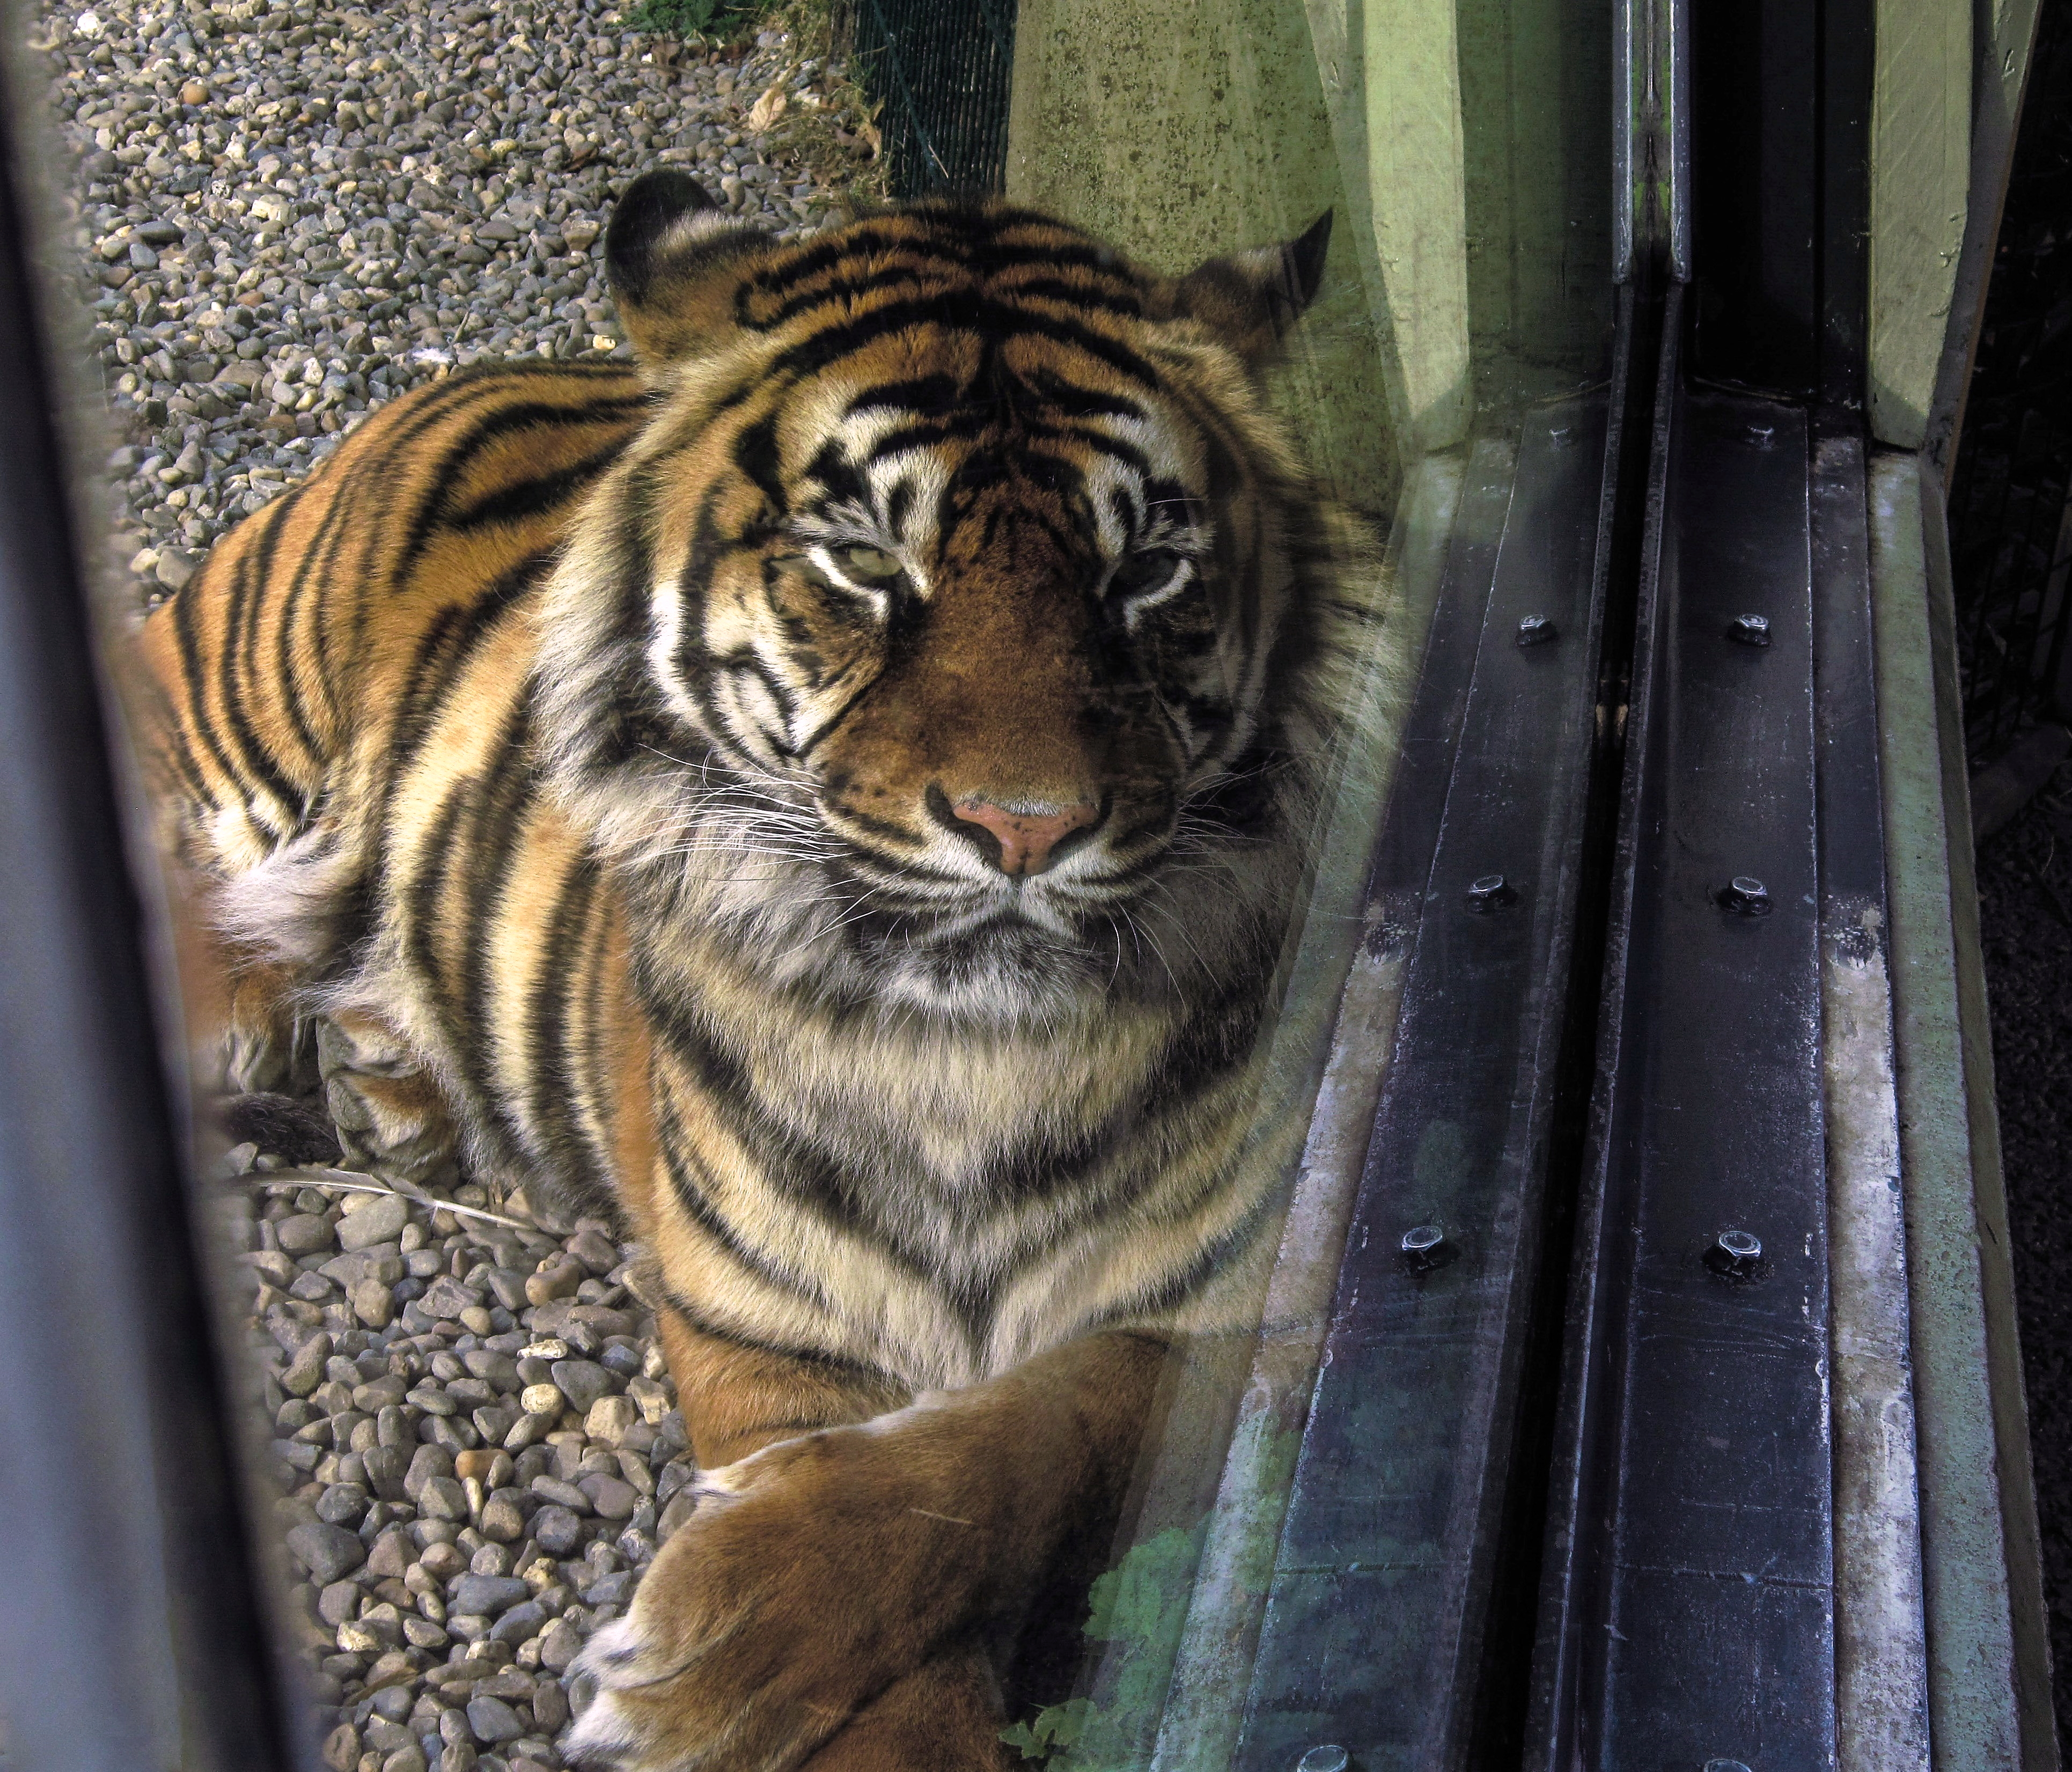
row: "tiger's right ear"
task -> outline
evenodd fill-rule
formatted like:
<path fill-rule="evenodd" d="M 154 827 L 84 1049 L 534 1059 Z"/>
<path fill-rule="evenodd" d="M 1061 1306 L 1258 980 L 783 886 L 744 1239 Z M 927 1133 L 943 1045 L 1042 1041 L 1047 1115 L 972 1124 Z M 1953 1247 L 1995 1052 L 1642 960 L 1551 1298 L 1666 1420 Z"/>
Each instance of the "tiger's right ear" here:
<path fill-rule="evenodd" d="M 656 365 L 712 348 L 734 326 L 734 294 L 743 261 L 767 250 L 775 242 L 771 236 L 726 214 L 689 174 L 667 168 L 643 174 L 628 187 L 614 211 L 606 238 L 606 271 L 619 314 L 640 358 Z"/>

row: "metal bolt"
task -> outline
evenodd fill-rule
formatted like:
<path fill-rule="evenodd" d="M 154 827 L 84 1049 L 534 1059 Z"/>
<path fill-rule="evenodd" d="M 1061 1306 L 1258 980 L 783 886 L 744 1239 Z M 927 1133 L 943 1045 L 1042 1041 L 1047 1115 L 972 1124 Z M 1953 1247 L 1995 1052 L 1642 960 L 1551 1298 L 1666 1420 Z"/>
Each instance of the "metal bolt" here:
<path fill-rule="evenodd" d="M 1471 911 L 1485 915 L 1506 909 L 1516 902 L 1517 894 L 1501 874 L 1491 874 L 1475 878 L 1468 887 L 1467 906 Z"/>
<path fill-rule="evenodd" d="M 1705 1263 L 1715 1272 L 1744 1278 L 1754 1272 L 1762 1256 L 1762 1240 L 1751 1232 L 1730 1228 L 1719 1232 L 1706 1254 Z"/>
<path fill-rule="evenodd" d="M 1734 618 L 1727 628 L 1727 637 L 1743 645 L 1758 648 L 1768 647 L 1771 643 L 1771 630 L 1769 620 L 1761 615 L 1743 614 Z"/>
<path fill-rule="evenodd" d="M 1774 426 L 1770 424 L 1758 422 L 1749 425 L 1748 434 L 1750 442 L 1758 449 L 1766 449 L 1771 446 L 1774 438 Z"/>
<path fill-rule="evenodd" d="M 1529 648 L 1553 641 L 1558 637 L 1558 629 L 1549 619 L 1541 615 L 1533 614 L 1523 616 L 1518 622 L 1516 630 L 1516 643 L 1521 648 Z"/>
<path fill-rule="evenodd" d="M 1704 1772 L 1750 1772 L 1750 1769 L 1742 1762 L 1726 1758 L 1712 1758 L 1706 1762 Z"/>
<path fill-rule="evenodd" d="M 1297 1764 L 1297 1772 L 1346 1772 L 1350 1766 L 1350 1758 L 1346 1749 L 1342 1746 L 1327 1744 L 1314 1747 L 1305 1752 Z"/>
<path fill-rule="evenodd" d="M 1716 895 L 1717 902 L 1725 909 L 1741 915 L 1754 917 L 1768 915 L 1773 906 L 1766 887 L 1761 880 L 1748 876 L 1735 876 Z"/>
<path fill-rule="evenodd" d="M 1416 1260 L 1429 1261 L 1445 1244 L 1444 1229 L 1435 1223 L 1414 1226 L 1403 1234 L 1400 1245 L 1403 1253 Z"/>

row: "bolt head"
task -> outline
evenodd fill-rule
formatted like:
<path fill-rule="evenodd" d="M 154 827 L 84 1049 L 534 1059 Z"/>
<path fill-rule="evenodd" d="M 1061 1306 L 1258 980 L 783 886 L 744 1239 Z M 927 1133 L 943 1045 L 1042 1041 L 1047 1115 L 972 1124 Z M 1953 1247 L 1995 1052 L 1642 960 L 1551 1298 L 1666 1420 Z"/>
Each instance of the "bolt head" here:
<path fill-rule="evenodd" d="M 1756 648 L 1769 647 L 1772 640 L 1771 626 L 1767 618 L 1757 614 L 1743 614 L 1735 617 L 1729 625 L 1727 635 L 1729 639 L 1744 645 Z"/>
<path fill-rule="evenodd" d="M 1749 425 L 1748 434 L 1750 442 L 1758 449 L 1766 449 L 1771 446 L 1774 440 L 1775 430 L 1774 425 L 1760 422 Z"/>
<path fill-rule="evenodd" d="M 1773 907 L 1766 884 L 1752 876 L 1736 876 L 1716 894 L 1716 902 L 1725 910 L 1741 915 L 1753 917 L 1766 915 Z"/>
<path fill-rule="evenodd" d="M 1490 914 L 1508 908 L 1516 902 L 1518 894 L 1501 874 L 1494 873 L 1477 878 L 1470 883 L 1466 896 L 1468 908 L 1479 914 Z"/>
<path fill-rule="evenodd" d="M 1350 1764 L 1350 1758 L 1346 1749 L 1342 1746 L 1327 1744 L 1314 1747 L 1306 1752 L 1297 1763 L 1297 1772 L 1346 1772 Z"/>
<path fill-rule="evenodd" d="M 1750 1769 L 1743 1762 L 1729 1758 L 1712 1758 L 1705 1762 L 1704 1772 L 1750 1772 Z"/>
<path fill-rule="evenodd" d="M 1456 1252 L 1449 1243 L 1443 1227 L 1435 1223 L 1416 1225 L 1405 1231 L 1400 1240 L 1399 1249 L 1414 1271 L 1424 1272 L 1443 1264 Z"/>
<path fill-rule="evenodd" d="M 1529 648 L 1549 643 L 1558 638 L 1558 630 L 1554 623 L 1544 615 L 1534 614 L 1520 618 L 1516 628 L 1516 643 L 1521 648 Z"/>
<path fill-rule="evenodd" d="M 1706 1264 L 1716 1272 L 1734 1277 L 1746 1277 L 1754 1273 L 1762 1257 L 1762 1245 L 1758 1237 L 1746 1231 L 1729 1228 L 1718 1232 L 1705 1256 Z"/>

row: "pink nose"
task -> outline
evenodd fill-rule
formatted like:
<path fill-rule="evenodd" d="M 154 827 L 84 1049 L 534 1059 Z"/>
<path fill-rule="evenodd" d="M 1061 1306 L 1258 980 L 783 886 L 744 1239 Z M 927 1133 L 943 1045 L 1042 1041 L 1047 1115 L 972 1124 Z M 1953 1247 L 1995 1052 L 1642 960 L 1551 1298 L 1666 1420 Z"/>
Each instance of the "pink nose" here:
<path fill-rule="evenodd" d="M 1096 821 L 1098 808 L 1092 804 L 1075 804 L 1056 812 L 1015 812 L 978 798 L 956 804 L 952 809 L 958 820 L 977 824 L 992 833 L 999 843 L 998 865 L 1005 874 L 1014 876 L 1038 874 L 1048 869 L 1054 849 L 1066 836 Z"/>

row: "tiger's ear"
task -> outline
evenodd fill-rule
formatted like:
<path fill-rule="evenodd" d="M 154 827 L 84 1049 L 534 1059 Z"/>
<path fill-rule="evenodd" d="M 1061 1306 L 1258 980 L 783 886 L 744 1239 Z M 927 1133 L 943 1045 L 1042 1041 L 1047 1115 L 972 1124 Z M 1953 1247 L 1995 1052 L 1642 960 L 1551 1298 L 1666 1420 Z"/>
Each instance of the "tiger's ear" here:
<path fill-rule="evenodd" d="M 606 269 L 616 307 L 640 358 L 652 365 L 708 350 L 734 328 L 734 295 L 744 262 L 773 245 L 771 236 L 728 216 L 689 174 L 666 168 L 642 175 L 627 188 L 615 208 L 606 238 Z"/>
<path fill-rule="evenodd" d="M 1322 280 L 1332 224 L 1332 212 L 1328 211 L 1294 241 L 1209 260 L 1179 280 L 1174 288 L 1175 312 L 1200 320 L 1247 360 L 1256 362 L 1268 357 L 1314 300 Z"/>

